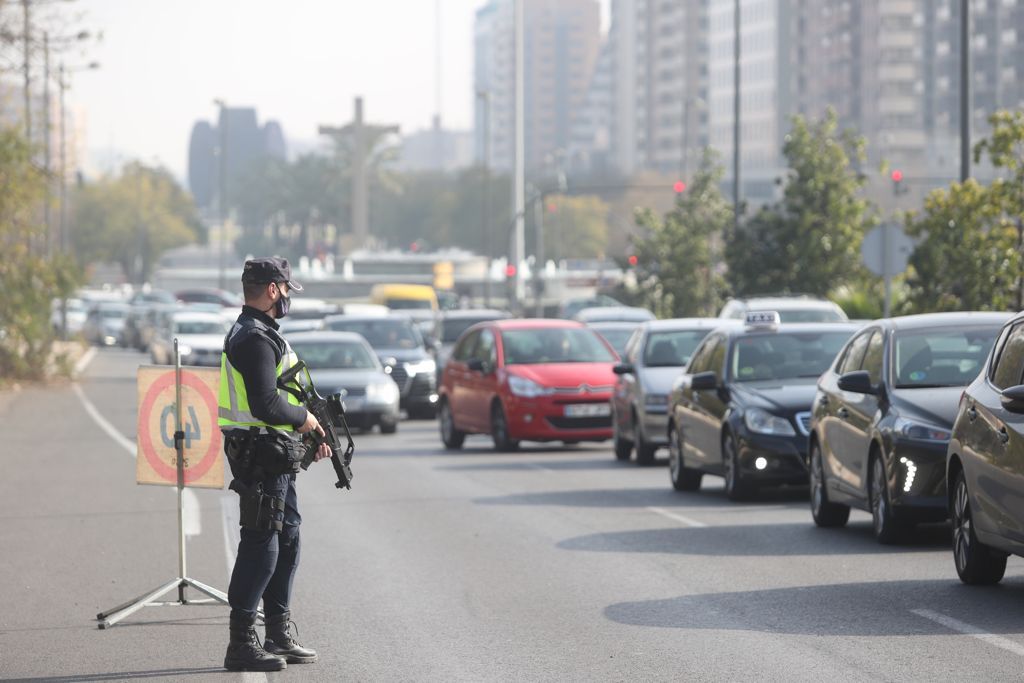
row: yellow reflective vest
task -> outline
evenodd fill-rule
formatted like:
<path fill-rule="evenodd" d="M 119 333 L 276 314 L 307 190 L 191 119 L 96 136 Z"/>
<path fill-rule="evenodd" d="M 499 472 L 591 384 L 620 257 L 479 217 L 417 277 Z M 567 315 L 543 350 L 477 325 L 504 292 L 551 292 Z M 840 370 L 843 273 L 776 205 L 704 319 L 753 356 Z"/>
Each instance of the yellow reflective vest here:
<path fill-rule="evenodd" d="M 259 428 L 265 429 L 272 428 L 277 431 L 290 432 L 294 431 L 293 425 L 268 425 L 251 414 L 245 383 L 241 373 L 231 364 L 226 352 L 228 342 L 233 335 L 240 331 L 241 327 L 237 322 L 228 335 L 222 353 L 218 405 L 218 424 L 221 430 Z M 298 358 L 288 343 L 284 339 L 285 352 L 276 368 L 276 376 L 279 377 L 298 362 Z M 289 393 L 279 389 L 279 394 L 293 405 L 301 405 L 298 399 Z"/>

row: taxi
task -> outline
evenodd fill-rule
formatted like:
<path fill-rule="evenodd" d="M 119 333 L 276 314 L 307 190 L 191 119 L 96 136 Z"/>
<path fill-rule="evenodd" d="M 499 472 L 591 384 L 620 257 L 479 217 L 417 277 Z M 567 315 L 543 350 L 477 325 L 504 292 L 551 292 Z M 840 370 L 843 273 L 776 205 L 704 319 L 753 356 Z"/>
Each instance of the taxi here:
<path fill-rule="evenodd" d="M 668 443 L 670 480 L 676 491 L 698 491 L 705 473 L 724 477 L 726 492 L 731 501 L 749 498 L 761 486 L 808 485 L 806 457 L 811 412 L 817 381 L 859 326 L 851 323 L 782 323 L 776 311 L 755 311 L 748 313 L 741 327 L 723 327 L 710 332 L 695 350 L 684 373 L 675 383 L 669 399 Z"/>

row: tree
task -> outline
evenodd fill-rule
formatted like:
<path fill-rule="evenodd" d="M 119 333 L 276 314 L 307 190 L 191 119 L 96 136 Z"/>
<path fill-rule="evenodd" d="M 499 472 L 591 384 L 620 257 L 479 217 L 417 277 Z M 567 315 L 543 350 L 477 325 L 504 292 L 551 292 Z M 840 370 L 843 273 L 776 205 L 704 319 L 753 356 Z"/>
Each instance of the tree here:
<path fill-rule="evenodd" d="M 609 237 L 608 215 L 609 207 L 601 198 L 593 195 L 568 196 L 564 195 L 553 195 L 546 198 L 544 208 L 544 250 L 547 259 L 559 259 L 567 257 L 584 258 L 601 258 L 607 253 Z"/>
<path fill-rule="evenodd" d="M 734 292 L 739 295 L 766 293 L 800 292 L 823 296 L 862 273 L 859 250 L 863 236 L 877 220 L 868 202 L 859 196 L 866 179 L 856 169 L 864 159 L 865 139 L 848 130 L 840 131 L 836 114 L 830 108 L 822 120 L 810 123 L 801 116 L 794 117 L 792 130 L 786 137 L 783 149 L 789 168 L 781 201 L 763 208 L 746 221 L 727 242 L 726 257 L 729 269 L 728 278 Z"/>
<path fill-rule="evenodd" d="M 49 258 L 43 254 L 45 231 L 39 217 L 46 179 L 32 161 L 34 150 L 19 131 L 11 128 L 0 128 L 0 225 L 0 243 L 4 256 L 0 261 L 0 354 L 0 377 L 37 379 L 49 374 L 53 334 L 49 317 L 53 298 L 70 295 L 77 283 L 78 275 L 68 259 L 61 256 Z"/>
<path fill-rule="evenodd" d="M 910 215 L 906 223 L 908 235 L 919 240 L 910 261 L 911 268 L 907 280 L 906 312 L 956 311 L 961 310 L 1007 310 L 1013 306 L 1014 285 L 1020 278 L 1019 238 L 1016 228 L 1003 218 L 999 204 L 993 200 L 992 192 L 971 179 L 963 183 L 954 183 L 947 189 L 938 189 L 929 194 L 919 215 Z"/>
<path fill-rule="evenodd" d="M 719 188 L 723 172 L 712 153 L 708 151 L 688 188 L 677 196 L 675 207 L 661 219 L 650 209 L 639 209 L 635 216 L 640 233 L 634 240 L 633 253 L 636 257 L 635 276 L 646 305 L 662 317 L 713 316 L 717 312 L 724 284 L 718 271 L 715 244 L 733 220 L 731 207 L 721 194 Z"/>
<path fill-rule="evenodd" d="M 190 196 L 181 189 L 167 171 L 133 163 L 126 166 L 119 177 L 106 179 L 78 189 L 74 202 L 73 243 L 80 262 L 101 261 L 119 263 L 126 275 L 139 285 L 148 280 L 159 257 L 167 249 L 198 241 L 202 235 L 202 228 Z"/>

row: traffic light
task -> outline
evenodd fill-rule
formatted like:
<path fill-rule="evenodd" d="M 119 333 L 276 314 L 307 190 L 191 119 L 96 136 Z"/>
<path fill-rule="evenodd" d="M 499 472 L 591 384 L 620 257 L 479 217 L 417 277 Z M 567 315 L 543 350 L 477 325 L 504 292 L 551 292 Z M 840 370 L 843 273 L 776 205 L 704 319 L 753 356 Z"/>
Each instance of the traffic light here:
<path fill-rule="evenodd" d="M 505 269 L 505 274 L 507 278 L 513 278 L 516 276 L 517 270 L 516 266 L 513 264 L 508 264 Z"/>
<path fill-rule="evenodd" d="M 637 255 L 633 254 L 628 257 L 628 262 L 631 267 L 636 267 L 638 264 L 638 259 Z"/>
<path fill-rule="evenodd" d="M 686 189 L 686 184 L 683 180 L 678 180 L 673 184 L 673 189 L 676 195 L 682 194 Z"/>
<path fill-rule="evenodd" d="M 904 176 L 901 170 L 896 169 L 892 171 L 890 176 L 893 184 L 893 188 L 894 196 L 898 196 L 904 194 L 907 190 L 903 184 Z"/>

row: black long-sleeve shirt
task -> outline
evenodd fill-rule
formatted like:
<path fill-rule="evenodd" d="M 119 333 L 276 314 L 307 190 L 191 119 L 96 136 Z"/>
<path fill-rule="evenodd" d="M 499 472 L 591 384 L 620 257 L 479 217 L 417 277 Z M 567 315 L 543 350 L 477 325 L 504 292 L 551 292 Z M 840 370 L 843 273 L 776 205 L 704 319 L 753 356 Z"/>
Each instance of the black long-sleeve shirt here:
<path fill-rule="evenodd" d="M 292 405 L 279 393 L 276 383 L 277 378 L 276 369 L 286 350 L 264 334 L 244 331 L 228 346 L 228 356 L 231 363 L 243 377 L 251 415 L 269 425 L 291 425 L 297 429 L 306 421 L 307 411 L 304 407 Z M 276 321 L 264 312 L 250 306 L 244 306 L 238 320 L 248 317 L 256 319 L 276 331 L 280 328 Z"/>

